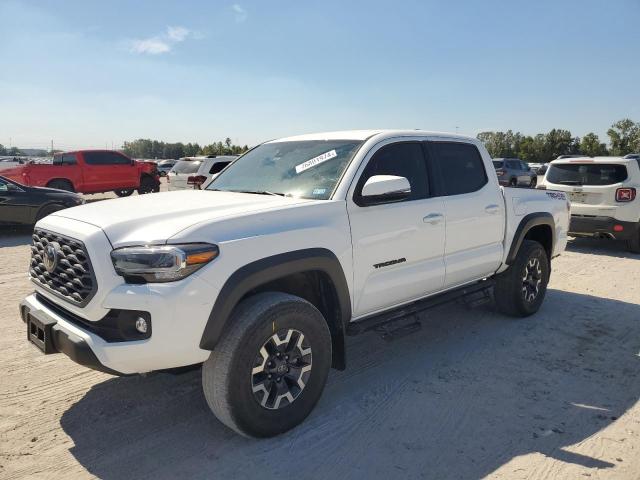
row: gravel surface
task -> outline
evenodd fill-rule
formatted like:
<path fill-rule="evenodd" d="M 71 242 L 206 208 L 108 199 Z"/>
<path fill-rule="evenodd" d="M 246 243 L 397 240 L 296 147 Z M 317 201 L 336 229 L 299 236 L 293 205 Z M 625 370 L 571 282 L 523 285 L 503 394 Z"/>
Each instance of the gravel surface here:
<path fill-rule="evenodd" d="M 372 333 L 348 339 L 348 370 L 331 372 L 323 398 L 304 424 L 279 438 L 257 441 L 240 438 L 211 416 L 200 387 L 200 370 L 177 375 L 159 373 L 121 379 L 80 367 L 62 355 L 43 356 L 29 343 L 17 310 L 18 302 L 33 289 L 25 275 L 29 254 L 29 232 L 17 230 L 0 235 L 0 416 L 0 479 L 105 478 L 281 478 L 282 474 L 295 478 L 453 478 L 470 479 L 484 477 L 518 479 L 594 478 L 640 479 L 640 256 L 629 255 L 615 242 L 574 240 L 565 254 L 554 261 L 550 290 L 541 311 L 531 318 L 515 320 L 496 314 L 488 306 L 470 310 L 458 305 L 443 306 L 424 315 L 422 331 L 387 344 Z"/>

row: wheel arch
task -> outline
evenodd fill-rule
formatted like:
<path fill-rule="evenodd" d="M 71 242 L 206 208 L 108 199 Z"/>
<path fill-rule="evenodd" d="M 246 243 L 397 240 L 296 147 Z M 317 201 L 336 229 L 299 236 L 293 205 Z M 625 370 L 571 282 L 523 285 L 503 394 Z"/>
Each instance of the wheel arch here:
<path fill-rule="evenodd" d="M 525 239 L 537 241 L 543 245 L 550 262 L 556 240 L 555 237 L 555 222 L 553 216 L 547 212 L 535 212 L 527 215 L 523 217 L 515 232 L 506 260 L 507 265 L 511 265 L 514 261 L 522 243 Z"/>
<path fill-rule="evenodd" d="M 351 304 L 349 291 L 345 276 L 339 261 L 333 252 L 322 248 L 314 248 L 289 252 L 268 257 L 250 263 L 240 268 L 229 277 L 220 291 L 210 314 L 200 341 L 200 349 L 213 350 L 227 326 L 233 310 L 243 299 L 260 292 L 275 291 L 287 293 L 303 298 L 311 303 L 323 314 L 331 333 L 333 354 L 332 363 L 333 368 L 344 369 L 346 365 L 345 338 L 346 325 L 351 320 Z"/>
<path fill-rule="evenodd" d="M 47 188 L 51 188 L 50 185 L 55 182 L 58 181 L 64 182 L 69 184 L 72 188 L 72 192 L 76 192 L 76 188 L 72 180 L 68 178 L 60 177 L 49 179 L 46 185 Z"/>

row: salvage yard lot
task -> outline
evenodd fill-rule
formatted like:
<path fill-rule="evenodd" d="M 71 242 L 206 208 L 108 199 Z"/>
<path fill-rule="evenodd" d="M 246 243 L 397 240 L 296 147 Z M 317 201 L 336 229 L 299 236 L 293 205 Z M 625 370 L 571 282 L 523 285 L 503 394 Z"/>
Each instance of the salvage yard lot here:
<path fill-rule="evenodd" d="M 372 334 L 349 338 L 348 370 L 331 372 L 325 393 L 315 411 L 301 426 L 280 437 L 261 441 L 242 438 L 223 427 L 207 409 L 197 371 L 176 375 L 162 373 L 119 378 L 81 368 L 63 355 L 44 356 L 26 341 L 25 326 L 19 318 L 17 304 L 33 289 L 26 277 L 30 236 L 26 230 L 0 234 L 0 445 L 0 478 L 250 478 L 269 478 L 294 471 L 297 478 L 597 478 L 638 479 L 640 475 L 640 256 L 632 256 L 614 242 L 573 240 L 563 256 L 555 260 L 547 298 L 537 316 L 517 320 L 498 315 L 489 308 L 469 310 L 459 305 L 444 306 L 425 314 L 422 331 L 388 344 Z"/>

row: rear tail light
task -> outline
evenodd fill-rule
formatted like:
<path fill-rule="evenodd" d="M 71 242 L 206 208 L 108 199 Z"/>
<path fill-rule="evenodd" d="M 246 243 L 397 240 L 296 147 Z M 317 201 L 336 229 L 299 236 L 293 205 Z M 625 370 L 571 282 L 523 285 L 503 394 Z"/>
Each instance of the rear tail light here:
<path fill-rule="evenodd" d="M 201 185 L 207 180 L 207 177 L 202 175 L 198 175 L 196 176 L 189 176 L 187 180 L 187 184 L 192 186 L 193 184 L 194 188 L 200 189 Z"/>
<path fill-rule="evenodd" d="M 618 188 L 616 191 L 616 195 L 615 197 L 617 202 L 630 202 L 634 200 L 636 196 L 636 188 Z"/>

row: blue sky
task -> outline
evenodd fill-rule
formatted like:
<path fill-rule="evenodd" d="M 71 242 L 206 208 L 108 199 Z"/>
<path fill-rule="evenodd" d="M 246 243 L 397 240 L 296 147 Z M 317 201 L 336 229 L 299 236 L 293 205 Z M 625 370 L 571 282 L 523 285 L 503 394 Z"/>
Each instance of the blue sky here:
<path fill-rule="evenodd" d="M 640 122 L 640 0 L 434 1 L 288 1 L 284 0 L 232 1 L 0 1 L 0 144 L 45 148 L 52 139 L 59 148 L 99 147 L 143 137 L 169 141 L 196 141 L 203 144 L 229 136 L 237 143 L 252 145 L 265 139 L 306 132 L 355 128 L 418 128 L 474 134 L 484 130 L 512 129 L 531 134 L 557 127 L 570 129 L 577 136 L 593 130 L 603 138 L 610 123 L 627 116 Z"/>

